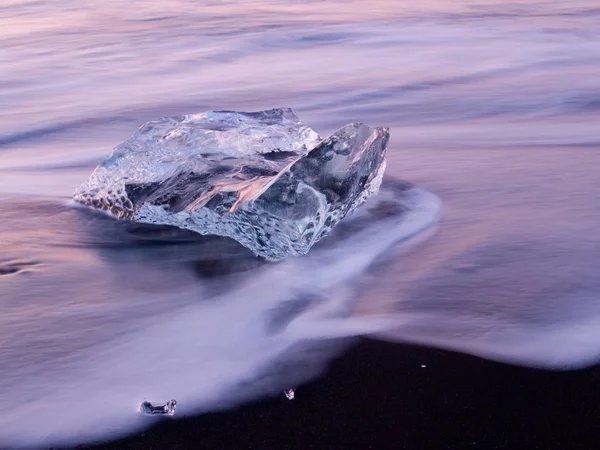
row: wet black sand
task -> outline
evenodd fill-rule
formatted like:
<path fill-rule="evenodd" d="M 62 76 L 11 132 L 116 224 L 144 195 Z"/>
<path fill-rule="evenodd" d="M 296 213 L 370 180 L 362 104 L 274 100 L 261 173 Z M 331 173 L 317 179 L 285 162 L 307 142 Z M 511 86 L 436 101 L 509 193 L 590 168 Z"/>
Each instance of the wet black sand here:
<path fill-rule="evenodd" d="M 359 341 L 347 354 L 333 362 L 325 377 L 296 389 L 296 400 L 288 401 L 283 397 L 245 406 L 230 412 L 208 414 L 186 420 L 167 420 L 145 433 L 95 448 L 107 449 L 356 449 L 600 449 L 600 366 L 577 371 L 553 372 L 523 368 L 488 361 L 474 357 L 440 350 L 366 340 Z"/>

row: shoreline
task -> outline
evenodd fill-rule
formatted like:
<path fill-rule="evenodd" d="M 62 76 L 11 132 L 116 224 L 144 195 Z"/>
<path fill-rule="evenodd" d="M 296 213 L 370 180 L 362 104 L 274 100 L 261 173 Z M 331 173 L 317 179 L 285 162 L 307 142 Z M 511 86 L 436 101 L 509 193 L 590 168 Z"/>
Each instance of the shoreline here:
<path fill-rule="evenodd" d="M 108 449 L 217 448 L 244 449 L 294 448 L 303 449 L 366 448 L 381 449 L 514 449 L 597 449 L 600 441 L 600 365 L 575 371 L 548 371 L 508 365 L 448 351 L 365 339 L 361 340 L 333 362 L 323 377 L 298 387 L 295 400 L 289 402 L 284 395 L 245 405 L 226 412 L 210 413 L 178 420 L 165 420 L 144 432 L 109 443 L 80 448 Z"/>

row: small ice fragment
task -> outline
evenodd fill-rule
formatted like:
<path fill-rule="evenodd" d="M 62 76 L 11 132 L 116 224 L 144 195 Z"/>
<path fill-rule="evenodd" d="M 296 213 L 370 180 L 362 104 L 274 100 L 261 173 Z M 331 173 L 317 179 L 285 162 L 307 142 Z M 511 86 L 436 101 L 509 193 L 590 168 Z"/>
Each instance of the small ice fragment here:
<path fill-rule="evenodd" d="M 288 400 L 293 400 L 295 397 L 295 393 L 294 389 L 290 389 L 284 392 L 284 393 Z"/>
<path fill-rule="evenodd" d="M 153 406 L 149 401 L 144 401 L 140 406 L 140 411 L 146 415 L 167 415 L 171 416 L 175 414 L 175 410 L 177 403 L 175 400 L 168 400 L 165 405 L 157 406 Z"/>
<path fill-rule="evenodd" d="M 421 365 L 421 368 L 426 368 L 426 365 Z"/>

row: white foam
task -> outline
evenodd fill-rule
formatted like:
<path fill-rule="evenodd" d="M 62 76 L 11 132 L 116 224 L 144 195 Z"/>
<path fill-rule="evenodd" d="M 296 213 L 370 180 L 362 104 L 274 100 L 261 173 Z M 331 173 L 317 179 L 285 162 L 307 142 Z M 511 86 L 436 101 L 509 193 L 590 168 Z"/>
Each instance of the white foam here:
<path fill-rule="evenodd" d="M 68 365 L 56 368 L 51 375 L 43 372 L 17 381 L 1 401 L 11 407 L 11 414 L 0 415 L 0 442 L 6 445 L 45 445 L 60 443 L 74 444 L 96 438 L 109 439 L 154 423 L 136 410 L 143 400 L 159 403 L 172 399 L 178 400 L 177 416 L 224 408 L 261 396 L 280 394 L 285 389 L 317 375 L 334 350 L 328 348 L 323 340 L 373 333 L 393 325 L 386 317 L 354 318 L 348 317 L 362 273 L 386 250 L 396 243 L 416 237 L 436 223 L 440 211 L 441 201 L 432 194 L 416 190 L 407 198 L 412 210 L 400 220 L 396 218 L 381 220 L 350 239 L 340 241 L 334 248 L 316 251 L 303 258 L 292 259 L 262 268 L 233 289 L 209 301 L 198 302 L 172 312 L 137 321 L 128 334 L 113 337 L 90 353 L 75 354 Z M 163 301 L 176 303 L 176 297 L 198 295 L 190 289 L 170 293 Z M 286 305 L 299 299 L 310 299 L 300 312 L 286 311 Z M 276 312 L 283 310 L 284 317 L 276 328 L 268 326 Z M 296 368 L 288 374 L 281 371 L 287 366 Z"/>

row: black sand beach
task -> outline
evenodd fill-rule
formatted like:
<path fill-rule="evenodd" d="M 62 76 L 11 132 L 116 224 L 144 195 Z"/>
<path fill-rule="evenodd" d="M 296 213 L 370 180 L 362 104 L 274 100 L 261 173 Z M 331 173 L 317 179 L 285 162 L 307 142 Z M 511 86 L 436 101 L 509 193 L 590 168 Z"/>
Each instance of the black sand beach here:
<path fill-rule="evenodd" d="M 600 389 L 600 366 L 577 371 L 552 372 L 506 365 L 456 353 L 407 345 L 392 344 L 363 339 L 345 355 L 334 362 L 324 377 L 297 389 L 295 401 L 287 401 L 284 396 L 245 406 L 230 412 L 207 414 L 192 419 L 167 420 L 142 434 L 100 446 L 95 449 L 174 449 L 178 448 L 235 449 L 335 449 L 339 448 L 384 449 L 597 449 L 600 441 Z"/>
<path fill-rule="evenodd" d="M 564 369 L 600 363 L 600 0 L 492 0 L 224 0 L 203 2 L 192 0 L 4 0 L 0 5 L 0 400 L 0 450 L 86 444 L 101 449 L 408 449 L 600 450 L 600 366 L 576 371 L 546 371 L 501 364 L 463 354 L 470 351 L 530 366 Z M 221 111 L 253 112 L 290 107 L 303 123 L 325 138 L 350 123 L 390 128 L 384 183 L 402 179 L 419 190 L 399 222 L 397 194 L 379 192 L 373 214 L 344 219 L 333 236 L 302 257 L 264 265 L 250 250 L 178 230 L 133 225 L 75 205 L 72 196 L 100 165 L 116 176 L 99 177 L 90 191 L 107 193 L 101 205 L 129 216 L 129 193 L 171 205 L 165 222 L 212 233 L 184 205 L 203 205 L 208 180 L 249 201 L 276 177 L 271 170 L 253 171 L 255 149 L 272 163 L 307 144 L 259 146 L 264 127 L 235 127 L 241 134 L 224 131 Z M 310 175 L 296 189 L 319 204 L 366 175 L 348 177 L 342 166 L 323 162 L 335 192 Z M 310 240 L 309 222 L 327 224 L 326 212 L 282 194 L 287 219 Z M 143 401 L 178 400 L 173 418 L 140 416 L 135 409 Z M 235 234 L 249 232 L 260 246 L 288 228 L 270 232 L 250 217 Z M 326 346 L 340 338 L 358 339 L 344 354 Z M 464 353 L 435 350 L 396 342 L 420 343 Z M 282 391 L 296 386 L 296 399 L 288 402 Z M 265 212 L 280 201 L 265 195 Z M 216 121 L 198 129 L 199 116 Z M 389 343 L 356 337 L 378 335 Z"/>

